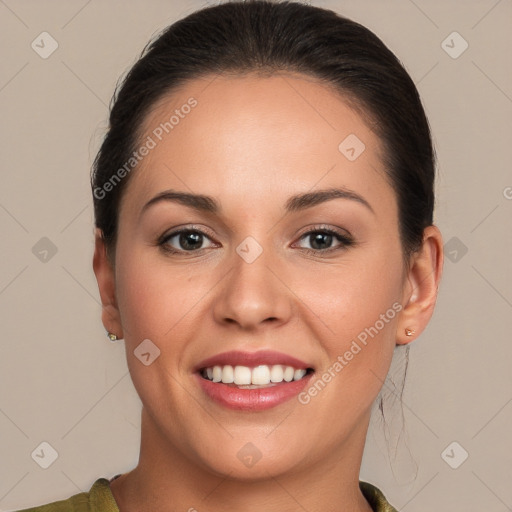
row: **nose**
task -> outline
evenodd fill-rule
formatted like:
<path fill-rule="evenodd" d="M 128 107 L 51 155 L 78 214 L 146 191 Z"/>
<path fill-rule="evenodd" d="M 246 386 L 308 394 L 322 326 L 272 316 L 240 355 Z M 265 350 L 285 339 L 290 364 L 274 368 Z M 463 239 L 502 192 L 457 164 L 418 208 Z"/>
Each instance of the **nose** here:
<path fill-rule="evenodd" d="M 278 262 L 270 256 L 270 251 L 264 250 L 258 258 L 250 263 L 246 261 L 235 252 L 232 259 L 232 267 L 218 287 L 213 308 L 214 317 L 217 322 L 224 324 L 233 324 L 244 330 L 254 330 L 270 324 L 276 326 L 286 323 L 290 318 L 292 311 L 292 295 L 290 291 L 276 275 L 280 275 Z"/>

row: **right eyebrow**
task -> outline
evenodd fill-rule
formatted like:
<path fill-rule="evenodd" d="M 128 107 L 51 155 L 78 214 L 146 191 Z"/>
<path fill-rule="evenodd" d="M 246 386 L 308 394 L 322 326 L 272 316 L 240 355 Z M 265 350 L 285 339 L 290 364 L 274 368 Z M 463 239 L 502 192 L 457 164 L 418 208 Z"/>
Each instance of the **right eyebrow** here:
<path fill-rule="evenodd" d="M 174 190 L 167 190 L 158 194 L 146 203 L 143 207 L 140 213 L 140 216 L 150 207 L 163 201 L 177 202 L 201 212 L 218 213 L 221 208 L 217 201 L 213 198 L 209 196 L 176 191 Z"/>

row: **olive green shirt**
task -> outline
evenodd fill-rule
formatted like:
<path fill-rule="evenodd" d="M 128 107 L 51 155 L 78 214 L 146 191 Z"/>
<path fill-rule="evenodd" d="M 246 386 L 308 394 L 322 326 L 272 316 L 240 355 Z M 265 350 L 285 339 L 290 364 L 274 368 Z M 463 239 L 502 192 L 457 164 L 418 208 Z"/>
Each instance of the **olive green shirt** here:
<path fill-rule="evenodd" d="M 89 492 L 83 492 L 73 496 L 68 499 L 32 508 L 21 510 L 17 512 L 119 512 L 116 502 L 111 492 L 108 479 L 104 478 L 99 478 L 92 486 Z M 397 512 L 396 509 L 389 504 L 381 491 L 376 487 L 366 482 L 360 481 L 360 487 L 361 491 L 372 508 L 374 512 Z"/>

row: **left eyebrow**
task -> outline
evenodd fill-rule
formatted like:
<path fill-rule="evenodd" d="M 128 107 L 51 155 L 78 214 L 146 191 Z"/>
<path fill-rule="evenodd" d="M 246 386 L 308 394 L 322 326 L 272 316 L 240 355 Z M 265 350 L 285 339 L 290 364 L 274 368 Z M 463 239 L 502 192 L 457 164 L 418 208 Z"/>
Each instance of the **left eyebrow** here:
<path fill-rule="evenodd" d="M 375 213 L 369 202 L 360 195 L 353 191 L 346 188 L 330 188 L 317 191 L 299 194 L 292 196 L 286 201 L 285 206 L 286 212 L 292 212 L 301 211 L 327 201 L 340 198 L 355 201 L 363 205 L 373 213 Z M 141 215 L 151 206 L 163 201 L 177 202 L 200 212 L 206 212 L 216 214 L 222 210 L 217 200 L 210 196 L 190 193 L 172 190 L 167 190 L 158 194 L 146 203 L 143 207 L 140 214 Z"/>
<path fill-rule="evenodd" d="M 306 209 L 327 201 L 339 198 L 353 200 L 363 205 L 367 208 L 375 215 L 375 212 L 367 200 L 355 192 L 346 188 L 331 188 L 297 195 L 290 197 L 286 203 L 285 208 L 287 212 L 292 212 Z"/>

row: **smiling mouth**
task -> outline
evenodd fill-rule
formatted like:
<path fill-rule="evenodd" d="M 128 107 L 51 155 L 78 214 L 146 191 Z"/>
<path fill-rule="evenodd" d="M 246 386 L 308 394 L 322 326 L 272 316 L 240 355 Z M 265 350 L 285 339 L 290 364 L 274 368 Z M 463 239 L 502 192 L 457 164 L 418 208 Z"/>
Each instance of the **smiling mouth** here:
<path fill-rule="evenodd" d="M 277 365 L 260 365 L 253 367 L 238 365 L 234 366 L 230 365 L 216 365 L 212 367 L 203 368 L 198 371 L 201 377 L 211 382 L 223 384 L 240 389 L 257 389 L 271 387 L 286 383 L 300 380 L 314 371 L 312 368 L 296 368 L 292 366 L 276 364 Z"/>

